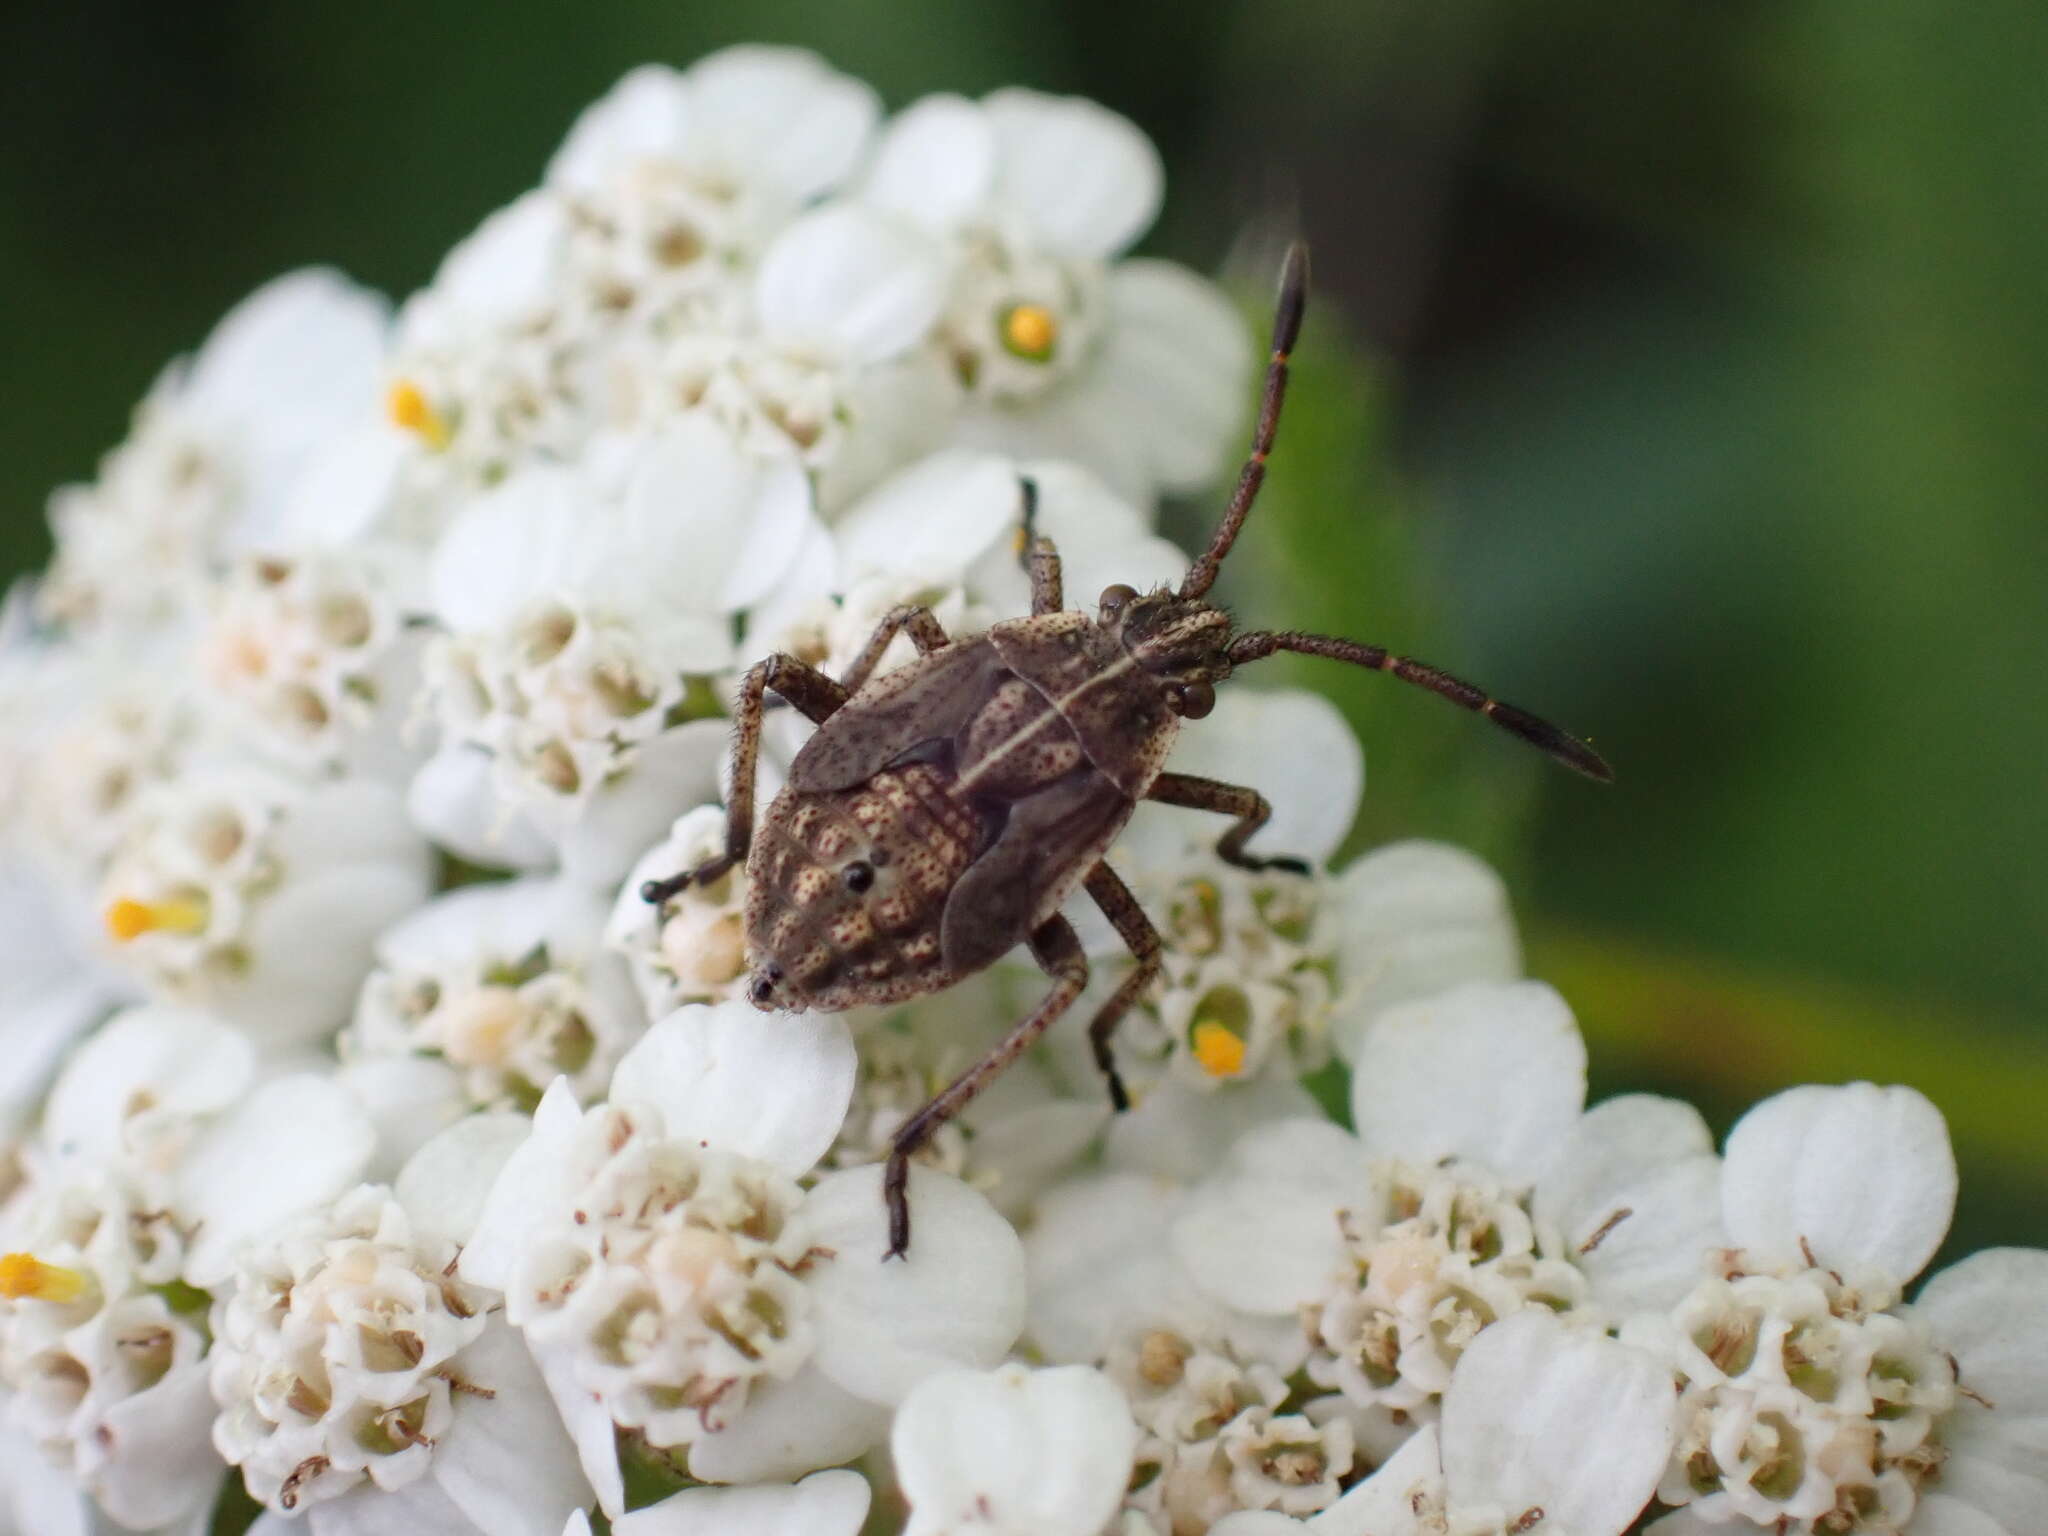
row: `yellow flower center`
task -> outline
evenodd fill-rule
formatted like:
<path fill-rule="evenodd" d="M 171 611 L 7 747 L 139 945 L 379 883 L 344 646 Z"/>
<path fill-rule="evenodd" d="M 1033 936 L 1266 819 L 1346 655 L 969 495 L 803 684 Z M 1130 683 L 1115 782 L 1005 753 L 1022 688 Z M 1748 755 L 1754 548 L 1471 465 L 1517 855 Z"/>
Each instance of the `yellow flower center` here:
<path fill-rule="evenodd" d="M 1059 329 L 1057 319 L 1050 310 L 1040 305 L 1024 303 L 1010 306 L 1002 313 L 999 328 L 1003 348 L 1015 356 L 1031 362 L 1047 362 L 1053 357 L 1057 345 Z"/>
<path fill-rule="evenodd" d="M 1234 1076 L 1242 1071 L 1247 1053 L 1245 1041 L 1223 1024 L 1210 1020 L 1202 1020 L 1194 1026 L 1191 1036 L 1192 1051 L 1196 1060 L 1209 1075 L 1220 1078 Z"/>
<path fill-rule="evenodd" d="M 452 429 L 446 418 L 436 410 L 417 385 L 401 378 L 392 385 L 385 399 L 389 417 L 396 425 L 417 435 L 430 447 L 438 451 L 447 448 L 452 437 Z"/>
<path fill-rule="evenodd" d="M 84 1271 L 46 1264 L 30 1254 L 17 1252 L 0 1255 L 0 1296 L 14 1300 L 34 1299 L 63 1303 L 79 1299 L 91 1282 L 91 1277 Z"/>
<path fill-rule="evenodd" d="M 202 933 L 211 918 L 209 904 L 203 894 L 194 893 L 153 902 L 145 902 L 125 897 L 114 900 L 106 909 L 105 920 L 109 934 L 118 942 L 126 943 L 147 932 L 160 931 L 188 934 Z"/>

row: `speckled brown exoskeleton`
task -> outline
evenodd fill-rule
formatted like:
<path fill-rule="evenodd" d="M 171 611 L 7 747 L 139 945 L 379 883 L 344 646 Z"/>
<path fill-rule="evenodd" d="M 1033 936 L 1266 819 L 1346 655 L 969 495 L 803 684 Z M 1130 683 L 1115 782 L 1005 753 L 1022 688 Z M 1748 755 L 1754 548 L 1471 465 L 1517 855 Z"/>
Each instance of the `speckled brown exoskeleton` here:
<path fill-rule="evenodd" d="M 1022 943 L 1054 981 L 1044 998 L 996 1047 L 908 1119 L 895 1135 L 884 1181 L 892 1257 L 909 1244 L 908 1162 L 944 1123 L 1071 1006 L 1088 982 L 1088 962 L 1061 905 L 1079 887 L 1102 909 L 1138 962 L 1092 1019 L 1088 1037 L 1116 1108 L 1129 1103 L 1110 1050 L 1113 1030 L 1160 970 L 1161 937 L 1103 856 L 1142 799 L 1234 817 L 1216 846 L 1224 861 L 1251 870 L 1305 865 L 1246 852 L 1271 809 L 1256 790 L 1165 770 L 1180 724 L 1209 714 L 1217 685 L 1243 664 L 1283 651 L 1323 656 L 1387 672 L 1479 713 L 1580 772 L 1604 781 L 1612 774 L 1594 750 L 1565 732 L 1434 668 L 1371 645 L 1299 632 L 1235 631 L 1229 615 L 1204 600 L 1256 497 L 1275 435 L 1306 295 L 1307 255 L 1299 244 L 1287 255 L 1254 446 L 1214 535 L 1175 589 L 1107 588 L 1094 614 L 1065 610 L 1058 552 L 1032 527 L 1033 488 L 1022 485 L 1032 614 L 966 637 L 948 637 L 928 607 L 904 606 L 888 614 L 840 680 L 782 653 L 748 671 L 738 693 L 726 850 L 698 867 L 642 888 L 656 904 L 745 862 L 750 884 L 745 919 L 752 1002 L 763 1010 L 838 1010 L 931 994 L 983 969 Z M 753 791 L 765 693 L 772 691 L 818 724 L 757 831 Z M 897 634 L 908 634 L 919 657 L 877 678 L 871 674 Z"/>

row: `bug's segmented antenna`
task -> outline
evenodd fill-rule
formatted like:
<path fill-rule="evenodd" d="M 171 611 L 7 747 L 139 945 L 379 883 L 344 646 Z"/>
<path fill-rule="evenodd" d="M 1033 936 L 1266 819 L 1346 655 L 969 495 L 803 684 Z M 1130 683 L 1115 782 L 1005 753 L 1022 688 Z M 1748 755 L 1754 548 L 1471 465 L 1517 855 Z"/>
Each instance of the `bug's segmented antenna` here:
<path fill-rule="evenodd" d="M 1190 566 L 1177 594 L 1182 599 L 1199 598 L 1209 590 L 1241 529 L 1263 483 L 1266 461 L 1273 447 L 1288 380 L 1289 358 L 1297 340 L 1306 306 L 1309 269 L 1307 246 L 1298 240 L 1290 244 L 1283 267 L 1264 388 L 1250 453 L 1244 464 L 1230 502 L 1207 548 Z"/>
<path fill-rule="evenodd" d="M 1603 784 L 1613 782 L 1613 770 L 1591 746 L 1552 724 L 1516 706 L 1494 699 L 1481 689 L 1425 663 L 1392 654 L 1385 649 L 1338 638 L 1291 632 L 1247 632 L 1233 639 L 1227 653 L 1234 664 L 1256 660 L 1283 651 L 1330 658 L 1373 669 L 1428 690 L 1484 717 L 1566 766 Z"/>

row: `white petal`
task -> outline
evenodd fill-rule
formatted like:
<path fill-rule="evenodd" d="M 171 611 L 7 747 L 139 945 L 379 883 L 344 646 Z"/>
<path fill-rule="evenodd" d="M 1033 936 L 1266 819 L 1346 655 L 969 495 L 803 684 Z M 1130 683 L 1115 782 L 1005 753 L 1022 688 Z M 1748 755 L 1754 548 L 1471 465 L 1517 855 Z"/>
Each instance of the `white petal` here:
<path fill-rule="evenodd" d="M 588 890 L 609 892 L 672 821 L 677 808 L 718 798 L 718 771 L 730 752 L 730 727 L 722 717 L 687 721 L 641 744 L 626 772 L 597 789 L 577 821 L 562 832 L 560 854 L 564 878 Z"/>
<path fill-rule="evenodd" d="M 1221 1178 L 1192 1192 L 1173 1228 L 1174 1252 L 1206 1292 L 1230 1307 L 1261 1315 L 1290 1314 L 1322 1293 L 1343 1270 L 1345 1259 L 1339 1224 L 1339 1207 L 1320 1193 L 1278 1178 Z"/>
<path fill-rule="evenodd" d="M 1108 285 L 1109 322 L 1102 350 L 1088 383 L 1100 404 L 1113 410 L 1143 449 L 1150 478 L 1168 494 L 1191 494 L 1210 484 L 1242 448 L 1236 438 L 1246 410 L 1252 349 L 1241 315 L 1219 288 L 1185 268 L 1165 261 L 1131 260 L 1112 269 Z"/>
<path fill-rule="evenodd" d="M 844 1019 L 836 1015 L 763 1013 L 743 1001 L 685 1006 L 656 1023 L 619 1063 L 611 1083 L 613 1102 L 649 1102 L 660 1108 L 669 1135 L 756 1157 L 794 1178 L 808 1173 L 837 1137 L 852 1095 L 857 1059 Z"/>
<path fill-rule="evenodd" d="M 1491 1504 L 1512 1513 L 1539 1505 L 1559 1529 L 1580 1536 L 1619 1536 L 1648 1502 L 1672 1450 L 1676 1401 L 1669 1369 L 1650 1353 L 1565 1324 L 1544 1308 L 1527 1308 L 1483 1330 L 1460 1358 L 1444 1397 L 1441 1436 L 1444 1471 L 1454 1504 Z"/>
<path fill-rule="evenodd" d="M 923 1377 L 950 1367 L 987 1368 L 1001 1359 L 1023 1327 L 1025 1302 L 1023 1254 L 1015 1232 L 982 1197 L 957 1180 L 913 1163 L 908 1188 L 913 1234 L 906 1259 L 883 1261 L 888 1246 L 881 1166 L 870 1166 L 829 1174 L 812 1191 L 804 1210 L 813 1243 L 833 1249 L 836 1258 L 817 1267 L 810 1281 L 816 1309 L 819 1367 L 848 1391 L 875 1402 L 896 1403 Z"/>
<path fill-rule="evenodd" d="M 947 233 L 967 222 L 984 207 L 993 185 L 996 149 L 993 131 L 979 106 L 955 94 L 936 94 L 919 99 L 894 117 L 885 128 L 861 189 L 862 198 L 910 219 L 932 233 Z"/>
<path fill-rule="evenodd" d="M 1056 1187 L 1040 1201 L 1025 1241 L 1030 1309 L 1028 1336 L 1040 1355 L 1053 1362 L 1091 1362 L 1103 1358 L 1116 1335 L 1152 1316 L 1172 1316 L 1201 1302 L 1192 1281 L 1174 1258 L 1169 1234 L 1179 1192 L 1171 1183 L 1136 1174 L 1089 1175 Z"/>
<path fill-rule="evenodd" d="M 977 1167 L 992 1176 L 982 1184 L 986 1195 L 1008 1219 L 1020 1218 L 1047 1183 L 1080 1159 L 1113 1114 L 1106 1096 L 1099 1100 L 1052 1099 L 999 1113 L 974 1117 L 974 1154 Z"/>
<path fill-rule="evenodd" d="M 1023 1536 L 1068 1532 L 1081 1536 L 1098 1531 L 1115 1512 L 1129 1481 L 1137 1430 L 1120 1392 L 1092 1367 L 1064 1366 L 1034 1372 L 1013 1364 L 993 1372 L 947 1372 L 927 1378 L 902 1403 L 890 1436 L 894 1465 L 912 1512 L 904 1536 L 941 1536 L 970 1527 Z"/>
<path fill-rule="evenodd" d="M 892 575 L 923 584 L 947 586 L 959 580 L 970 565 L 1021 519 L 1021 502 L 1016 470 L 1006 459 L 954 450 L 932 455 L 891 478 L 862 500 L 838 523 L 841 587 L 848 590 L 868 575 Z"/>
<path fill-rule="evenodd" d="M 436 548 L 431 570 L 434 615 L 456 632 L 489 631 L 515 621 L 530 604 L 565 596 L 569 574 L 583 569 L 590 534 L 592 487 L 575 469 L 557 464 L 529 464 L 470 501 L 456 517 Z"/>
<path fill-rule="evenodd" d="M 510 1536 L 555 1536 L 573 1511 L 588 1504 L 593 1494 L 579 1467 L 576 1452 L 550 1398 L 543 1377 L 518 1333 L 495 1318 L 480 1337 L 450 1363 L 454 1378 L 491 1396 L 462 1394 L 449 1430 L 435 1448 L 430 1473 L 479 1531 Z"/>
<path fill-rule="evenodd" d="M 554 863 L 554 843 L 527 813 L 502 798 L 489 754 L 479 749 L 454 745 L 438 752 L 419 767 L 407 791 L 409 817 L 434 841 L 469 862 L 491 869 L 539 870 Z"/>
<path fill-rule="evenodd" d="M 307 268 L 278 277 L 254 291 L 219 322 L 198 354 L 186 379 L 184 403 L 223 420 L 256 417 L 266 446 L 296 454 L 312 447 L 323 433 L 371 405 L 384 354 L 388 311 L 384 299 L 329 268 Z"/>
<path fill-rule="evenodd" d="M 304 1523 L 315 1536 L 387 1536 L 396 1529 L 410 1536 L 475 1536 L 476 1528 L 432 1478 L 421 1478 L 388 1492 L 369 1484 L 313 1506 Z M 301 1528 L 298 1522 L 278 1519 L 274 1533 L 260 1521 L 252 1536 L 291 1536 Z"/>
<path fill-rule="evenodd" d="M 185 1278 L 204 1289 L 228 1277 L 237 1248 L 290 1216 L 325 1203 L 359 1180 L 377 1146 L 374 1128 L 349 1091 L 334 1077 L 305 1074 L 278 1078 L 260 1087 L 194 1144 L 177 1172 L 177 1204 L 180 1214 L 199 1228 L 186 1257 Z"/>
<path fill-rule="evenodd" d="M 944 298 L 945 269 L 939 248 L 928 237 L 889 215 L 852 204 L 838 204 L 807 214 L 791 225 L 763 255 L 754 296 L 763 329 L 769 336 L 793 343 L 832 346 L 851 361 L 873 362 L 902 353 L 923 339 L 937 317 Z"/>
<path fill-rule="evenodd" d="M 803 1536 L 858 1536 L 870 1505 L 869 1484 L 857 1473 L 841 1469 L 816 1473 L 795 1485 L 689 1489 L 649 1507 L 631 1513 L 612 1523 L 616 1536 Z"/>
<path fill-rule="evenodd" d="M 1234 686 L 1220 691 L 1214 714 L 1198 726 L 1182 732 L 1168 761 L 1172 770 L 1251 786 L 1265 794 L 1275 813 L 1251 844 L 1256 854 L 1295 856 L 1317 864 L 1331 856 L 1349 831 L 1365 785 L 1363 752 L 1344 717 L 1325 697 L 1303 690 Z M 1198 812 L 1180 811 L 1183 838 L 1196 845 L 1212 844 L 1225 825 Z M 1273 751 L 1273 743 L 1286 743 L 1286 751 Z"/>
<path fill-rule="evenodd" d="M 687 72 L 694 132 L 719 165 L 758 179 L 785 199 L 794 203 L 811 199 L 844 179 L 861 157 L 880 111 L 875 93 L 866 84 L 829 68 L 814 54 L 794 48 L 742 44 L 707 56 Z"/>
<path fill-rule="evenodd" d="M 2025 1531 L 2048 1505 L 2048 1308 L 2048 1251 L 2004 1247 L 1980 1251 L 1930 1278 L 1911 1311 L 1932 1327 L 1938 1346 L 1954 1354 L 1960 1383 L 1976 1396 L 1962 1397 L 1939 1431 L 1950 1456 L 1941 1469 L 1941 1485 L 1947 1493 L 1993 1516 L 2013 1532 Z"/>
<path fill-rule="evenodd" d="M 535 190 L 491 214 L 444 258 L 429 291 L 409 304 L 400 327 L 407 335 L 444 343 L 463 339 L 464 332 L 477 327 L 513 326 L 541 312 L 552 301 L 569 228 L 565 210 L 557 199 Z"/>
<path fill-rule="evenodd" d="M 573 1350 L 563 1349 L 535 1356 L 556 1410 L 575 1447 L 583 1474 L 595 1492 L 599 1508 L 614 1520 L 623 1512 L 625 1496 L 623 1474 L 618 1461 L 616 1427 L 602 1399 L 579 1384 Z"/>
<path fill-rule="evenodd" d="M 853 1459 L 881 1441 L 888 1429 L 889 1409 L 852 1395 L 811 1363 L 786 1382 L 766 1378 L 751 1389 L 747 1408 L 724 1428 L 698 1438 L 690 1447 L 689 1464 L 692 1476 L 710 1481 L 742 1483 L 789 1478 Z"/>
<path fill-rule="evenodd" d="M 408 1160 L 396 1178 L 394 1192 L 420 1238 L 443 1238 L 464 1246 L 469 1242 L 482 1217 L 490 1190 L 506 1163 L 531 1134 L 533 1124 L 523 1115 L 508 1112 L 470 1115 L 432 1137 Z"/>
<path fill-rule="evenodd" d="M 2021 1512 L 2000 1520 L 1975 1505 L 1976 1501 L 1965 1496 L 1952 1496 L 1949 1491 L 1922 1493 L 1911 1520 L 1911 1536 L 2027 1536 L 2030 1521 L 2037 1521 L 2044 1506 L 2040 1503 L 2041 1483 L 2037 1478 L 2032 1489 L 2033 1501 L 2021 1506 Z M 1950 1485 L 1946 1463 L 1941 1472 L 1944 1490 Z"/>
<path fill-rule="evenodd" d="M 1415 1433 L 1367 1479 L 1346 1494 L 1336 1505 L 1305 1522 L 1312 1536 L 1410 1536 L 1424 1529 L 1417 1510 L 1431 1500 L 1441 1500 L 1445 1488 L 1438 1428 L 1429 1423 Z"/>
<path fill-rule="evenodd" d="M 612 177 L 640 161 L 679 154 L 688 141 L 690 118 L 688 95 L 681 73 L 666 65 L 650 64 L 633 68 L 605 94 L 581 113 L 546 169 L 547 183 L 587 199 L 604 194 Z"/>
<path fill-rule="evenodd" d="M 1956 1165 L 1941 1114 L 1924 1096 L 1909 1088 L 1857 1083 L 1841 1087 L 1803 1086 L 1775 1096 L 1750 1109 L 1728 1136 L 1724 1159 L 1723 1214 L 1729 1238 L 1766 1263 L 1803 1263 L 1802 1238 L 1821 1266 L 1873 1268 L 1903 1284 L 1919 1272 L 1938 1248 L 1953 1214 L 1957 1185 Z"/>
<path fill-rule="evenodd" d="M 1274 1511 L 1242 1511 L 1228 1515 L 1209 1528 L 1209 1536 L 1303 1536 L 1310 1529 L 1304 1522 Z"/>
<path fill-rule="evenodd" d="M 96 1167 L 112 1162 L 124 1152 L 123 1128 L 145 1103 L 149 1112 L 195 1117 L 225 1108 L 244 1096 L 255 1070 L 255 1053 L 246 1036 L 206 1013 L 167 1005 L 146 1005 L 119 1013 L 75 1051 L 51 1092 L 44 1113 L 44 1137 L 61 1157 Z"/>
<path fill-rule="evenodd" d="M 624 497 L 618 546 L 594 554 L 594 575 L 612 587 L 618 603 L 639 611 L 659 611 L 665 607 L 707 614 L 729 613 L 751 605 L 774 587 L 814 527 L 808 479 L 796 462 L 763 463 L 742 454 L 731 434 L 701 411 L 678 416 L 640 449 Z M 644 569 L 620 569 L 644 551 Z"/>
<path fill-rule="evenodd" d="M 502 1291 L 510 1287 L 517 1263 L 534 1233 L 561 1219 L 574 1202 L 576 1179 L 566 1170 L 567 1150 L 584 1116 L 566 1078 L 558 1078 L 549 1086 L 535 1112 L 530 1133 L 507 1157 L 484 1199 L 461 1257 L 461 1272 L 466 1279 Z M 469 1195 L 459 1193 L 454 1202 L 458 1218 L 466 1213 Z"/>
<path fill-rule="evenodd" d="M 0 1517 L 12 1517 L 12 1525 L 4 1528 L 21 1536 L 93 1536 L 88 1501 L 71 1476 L 46 1459 L 25 1432 L 0 1427 Z"/>
<path fill-rule="evenodd" d="M 1565 1253 L 1588 1273 L 1601 1300 L 1617 1311 L 1670 1309 L 1700 1280 L 1707 1250 L 1727 1246 L 1720 1218 L 1720 1165 L 1712 1150 L 1711 1134 L 1696 1110 L 1680 1101 L 1632 1094 L 1604 1102 L 1586 1113 L 1571 1133 L 1562 1159 L 1536 1189 L 1535 1216 L 1540 1226 L 1558 1233 Z"/>
<path fill-rule="evenodd" d="M 1106 258 L 1124 249 L 1153 224 L 1163 195 L 1164 169 L 1150 140 L 1129 121 L 1091 101 L 1015 88 L 994 92 L 983 103 L 999 146 L 996 199 L 1003 212 L 1019 219 L 1046 247 L 1068 256 Z"/>
<path fill-rule="evenodd" d="M 190 1518 L 208 1502 L 220 1478 L 220 1460 L 210 1442 L 209 1427 L 213 1408 L 203 1361 L 176 1367 L 154 1385 L 111 1406 L 96 1431 L 94 1454 L 101 1464 L 89 1480 L 100 1505 L 114 1521 L 133 1530 L 165 1526 Z"/>
<path fill-rule="evenodd" d="M 470 1106 L 456 1073 L 443 1061 L 429 1057 L 392 1055 L 371 1057 L 344 1063 L 337 1074 L 370 1120 L 377 1136 L 377 1153 L 364 1175 L 370 1182 L 388 1182 L 436 1134 L 457 1122 Z"/>
<path fill-rule="evenodd" d="M 1169 1073 L 1147 1090 L 1129 1110 L 1111 1120 L 1104 1157 L 1110 1167 L 1150 1173 L 1163 1178 L 1194 1180 L 1210 1172 L 1239 1137 L 1269 1123 L 1319 1115 L 1319 1105 L 1281 1062 L 1275 1068 L 1247 1081 L 1205 1091 Z"/>
<path fill-rule="evenodd" d="M 1520 947 L 1504 884 L 1490 866 L 1465 850 L 1419 839 L 1384 845 L 1347 866 L 1337 880 L 1336 896 L 1344 916 L 1340 929 L 1343 1012 L 1333 1031 L 1338 1052 L 1353 1061 L 1370 1021 L 1391 1006 L 1469 981 L 1509 981 L 1521 975 Z"/>
<path fill-rule="evenodd" d="M 1574 1019 L 1558 993 L 1537 982 L 1474 983 L 1390 1009 L 1372 1026 L 1361 1045 L 1352 1081 L 1353 1120 L 1370 1155 L 1424 1164 L 1451 1156 L 1473 1161 L 1514 1182 L 1538 1181 L 1559 1156 L 1584 1104 L 1586 1053 Z"/>

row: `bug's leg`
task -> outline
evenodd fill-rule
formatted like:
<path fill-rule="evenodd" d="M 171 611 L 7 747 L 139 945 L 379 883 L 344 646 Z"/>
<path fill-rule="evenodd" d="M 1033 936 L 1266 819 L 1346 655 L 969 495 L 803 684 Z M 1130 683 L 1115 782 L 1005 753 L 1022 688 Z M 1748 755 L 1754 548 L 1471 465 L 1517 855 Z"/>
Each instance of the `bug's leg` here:
<path fill-rule="evenodd" d="M 1088 1036 L 1097 1066 L 1105 1077 L 1114 1109 L 1121 1112 L 1129 1108 L 1129 1096 L 1115 1066 L 1110 1041 L 1118 1022 L 1140 1000 L 1162 967 L 1162 938 L 1127 885 L 1106 863 L 1100 863 L 1088 874 L 1083 887 L 1116 929 L 1138 964 L 1097 1012 L 1089 1027 Z"/>
<path fill-rule="evenodd" d="M 1277 869 L 1299 874 L 1311 872 L 1306 861 L 1290 857 L 1262 857 L 1246 854 L 1244 845 L 1271 817 L 1271 806 L 1255 789 L 1189 775 L 1168 772 L 1159 774 L 1145 798 L 1184 808 L 1212 811 L 1238 818 L 1217 842 L 1217 853 L 1227 864 L 1253 871 Z"/>
<path fill-rule="evenodd" d="M 1018 555 L 1030 582 L 1032 616 L 1040 616 L 1065 610 L 1061 559 L 1053 542 L 1037 533 L 1038 487 L 1029 477 L 1019 477 L 1023 504 Z"/>
<path fill-rule="evenodd" d="M 751 668 L 742 680 L 735 706 L 735 729 L 725 851 L 693 869 L 641 885 L 640 896 L 651 904 L 660 905 L 690 885 L 712 883 L 747 857 L 754 823 L 754 803 L 764 692 L 772 690 L 815 722 L 822 723 L 847 701 L 848 692 L 837 682 L 793 656 L 777 652 Z"/>
<path fill-rule="evenodd" d="M 928 654 L 947 645 L 949 639 L 935 615 L 924 605 L 911 604 L 897 607 L 884 616 L 852 663 L 847 667 L 840 684 L 848 696 L 858 692 L 865 684 L 890 644 L 899 633 L 907 631 L 920 654 Z"/>
<path fill-rule="evenodd" d="M 910 1217 L 906 1190 L 910 1159 L 952 1118 L 1070 1007 L 1087 985 L 1089 967 L 1075 931 L 1067 920 L 1056 915 L 1040 926 L 1028 940 L 1033 955 L 1054 983 L 1037 1007 L 977 1063 L 968 1069 L 908 1119 L 895 1135 L 884 1175 L 884 1195 L 888 1213 L 890 1246 L 885 1258 L 903 1257 L 910 1241 Z"/>

